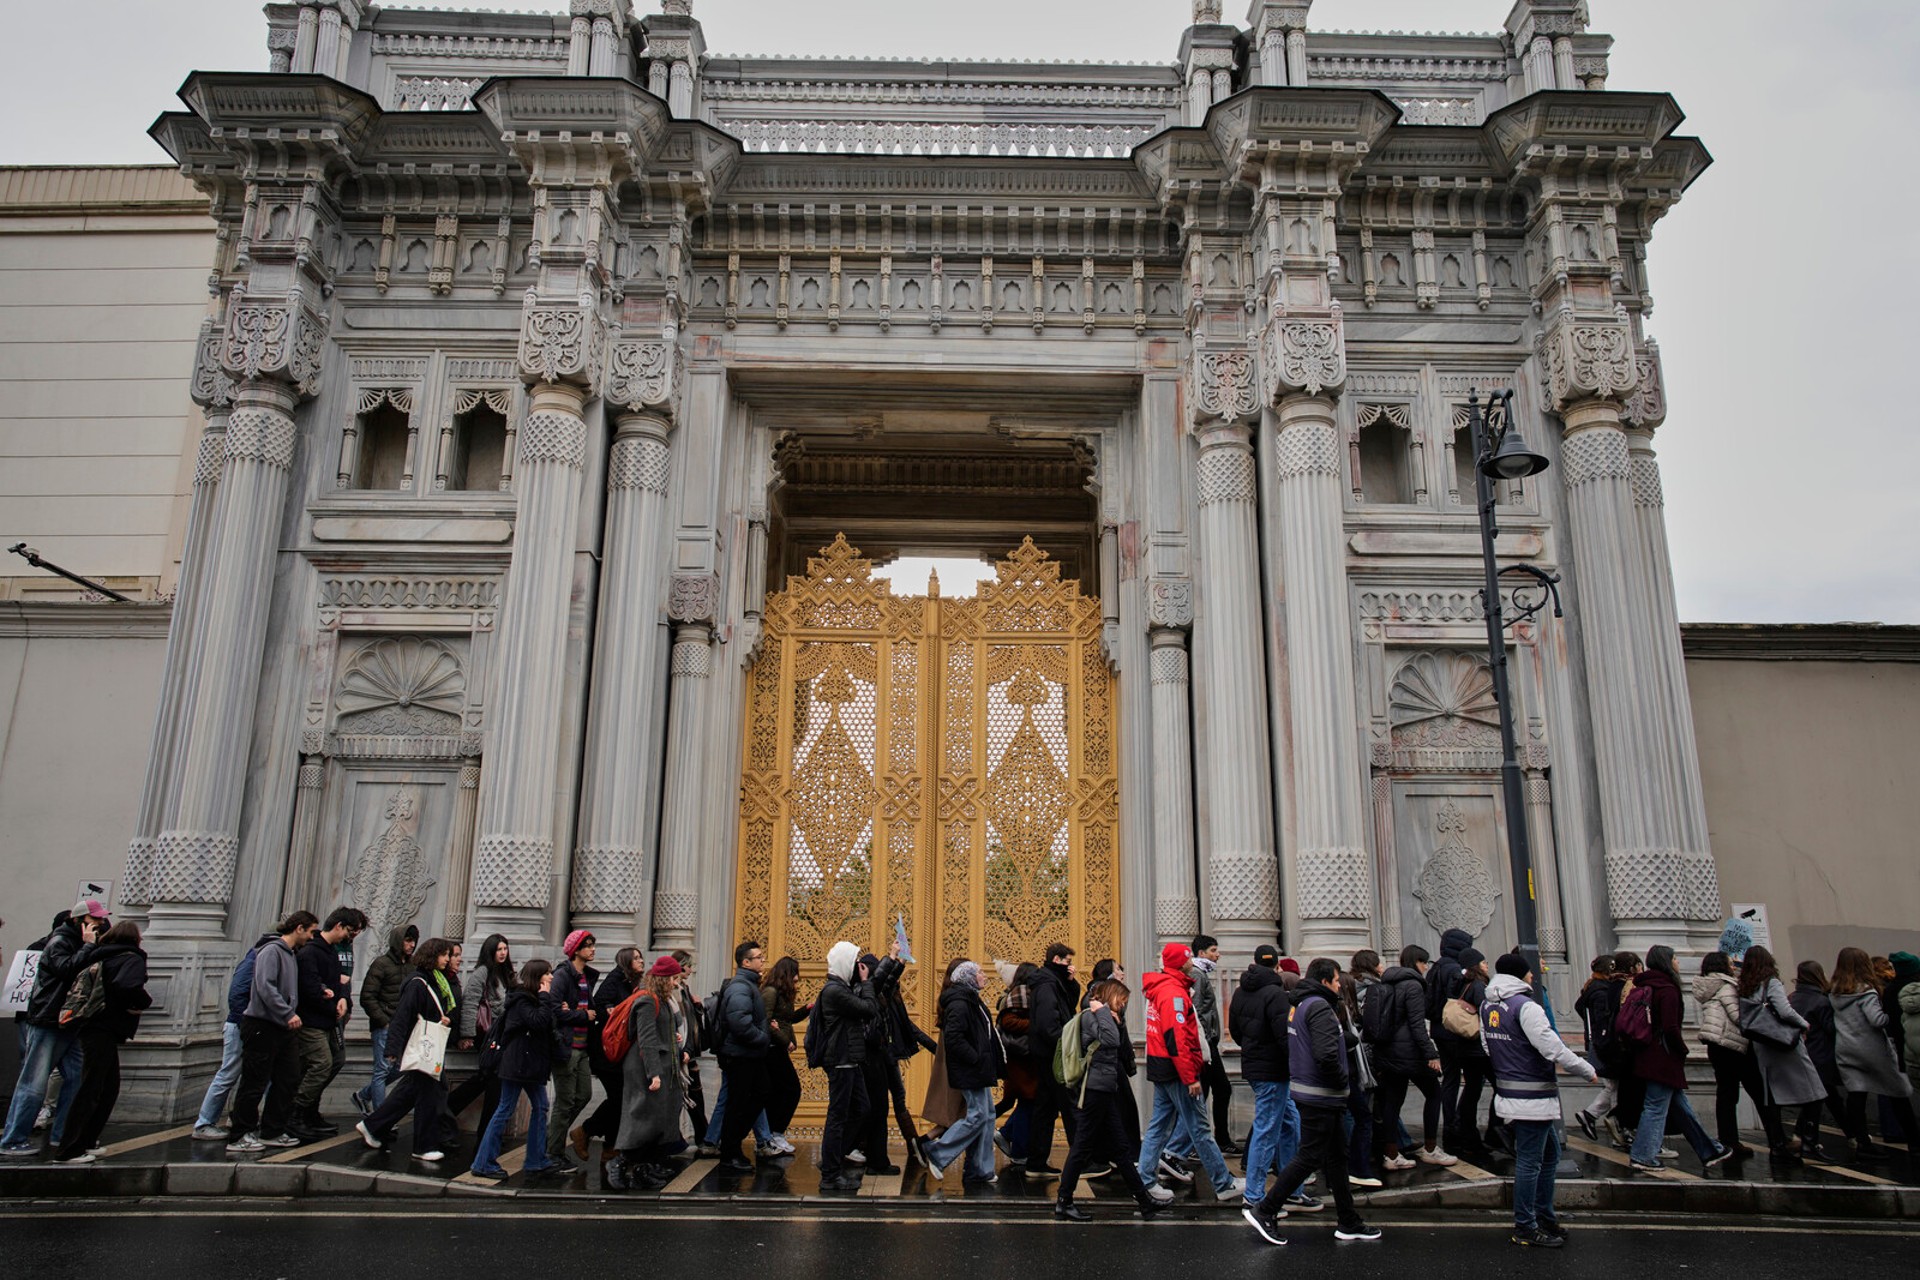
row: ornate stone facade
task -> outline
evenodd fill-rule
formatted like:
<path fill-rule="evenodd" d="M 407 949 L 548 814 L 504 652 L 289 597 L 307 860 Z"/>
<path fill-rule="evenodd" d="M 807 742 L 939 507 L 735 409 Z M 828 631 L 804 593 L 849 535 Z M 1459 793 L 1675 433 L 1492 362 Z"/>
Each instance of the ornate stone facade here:
<path fill-rule="evenodd" d="M 769 592 L 843 530 L 879 556 L 925 547 L 1001 560 L 1030 531 L 1089 596 L 1085 670 L 1057 687 L 1114 688 L 1118 733 L 1091 746 L 1116 781 L 1077 791 L 1063 765 L 1057 805 L 1102 815 L 1096 851 L 1126 959 L 1203 928 L 1240 953 L 1275 937 L 1303 956 L 1427 939 L 1447 920 L 1506 937 L 1512 910 L 1478 646 L 1485 645 L 1466 398 L 1512 387 L 1522 431 L 1556 466 L 1500 493 L 1503 556 L 1563 574 L 1578 628 L 1541 616 L 1509 642 L 1550 962 L 1623 941 L 1691 941 L 1718 908 L 1672 609 L 1652 433 L 1665 414 L 1641 271 L 1649 231 L 1707 163 L 1665 96 L 1603 92 L 1607 37 L 1587 34 L 1583 6 L 1524 0 L 1494 37 L 1316 33 L 1308 2 L 1253 4 L 1244 34 L 1206 3 L 1167 65 L 921 64 L 709 57 L 691 6 L 581 0 L 551 14 L 439 14 L 332 2 L 271 7 L 275 79 L 201 71 L 154 132 L 213 203 L 222 247 L 192 385 L 222 434 L 196 475 L 207 529 L 188 544 L 204 589 L 176 615 L 167 712 L 128 865 L 161 962 L 219 967 L 280 907 L 355 898 L 389 918 L 549 949 L 571 928 L 697 951 L 711 972 L 730 948 L 736 883 L 765 851 L 740 848 L 740 808 L 806 802 L 742 789 L 748 743 L 816 732 L 824 704 L 762 705 Z M 981 708 L 983 742 L 1017 720 L 991 644 L 968 634 L 981 663 L 942 668 L 947 726 Z M 918 602 L 849 585 L 820 624 L 909 637 Z M 1000 820 L 1019 779 L 953 769 L 941 810 Z M 854 851 L 930 801 L 876 776 L 874 826 L 834 831 Z M 889 723 L 845 660 L 830 713 Z M 970 742 L 901 732 L 886 749 L 967 757 Z M 868 865 L 870 891 L 901 907 L 934 905 Z M 184 1003 L 160 1015 L 182 1037 L 214 1030 Z M 901 683 L 941 650 L 897 648 Z M 1046 773 L 1037 729 L 1020 759 Z"/>

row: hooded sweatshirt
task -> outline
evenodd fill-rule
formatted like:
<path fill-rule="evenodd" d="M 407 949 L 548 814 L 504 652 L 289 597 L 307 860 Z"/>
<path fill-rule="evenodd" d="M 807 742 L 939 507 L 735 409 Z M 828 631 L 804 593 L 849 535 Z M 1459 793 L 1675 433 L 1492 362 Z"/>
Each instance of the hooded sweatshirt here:
<path fill-rule="evenodd" d="M 1288 1015 L 1291 1007 L 1287 987 L 1279 970 L 1254 964 L 1244 972 L 1229 1005 L 1229 1029 L 1241 1052 L 1241 1074 L 1250 1083 L 1286 1081 L 1289 1077 Z"/>
<path fill-rule="evenodd" d="M 1519 1024 L 1528 1042 L 1546 1060 L 1570 1074 L 1590 1082 L 1598 1078 L 1594 1068 L 1565 1045 L 1555 1032 L 1545 1010 L 1536 999 L 1529 998 L 1520 1009 Z M 1557 1122 L 1563 1118 L 1558 1092 L 1527 1098 L 1510 1098 L 1496 1093 L 1494 1105 L 1497 1116 L 1510 1120 Z M 1519 978 L 1498 973 L 1489 982 L 1482 1014 L 1484 1020 L 1488 1010 L 1520 994 L 1531 996 L 1531 987 Z"/>
<path fill-rule="evenodd" d="M 246 1017 L 263 1020 L 285 1028 L 295 1014 L 299 990 L 298 966 L 294 952 L 282 936 L 276 935 L 268 940 L 256 953 L 249 1003 L 245 1012 Z"/>
<path fill-rule="evenodd" d="M 1432 963 L 1426 975 L 1425 1006 L 1431 1034 L 1436 1044 L 1460 1045 L 1461 1038 L 1446 1030 L 1441 1019 L 1441 1013 L 1447 1000 L 1458 996 L 1464 972 L 1461 956 L 1473 947 L 1473 935 L 1464 929 L 1452 928 L 1442 934 L 1438 958 Z"/>

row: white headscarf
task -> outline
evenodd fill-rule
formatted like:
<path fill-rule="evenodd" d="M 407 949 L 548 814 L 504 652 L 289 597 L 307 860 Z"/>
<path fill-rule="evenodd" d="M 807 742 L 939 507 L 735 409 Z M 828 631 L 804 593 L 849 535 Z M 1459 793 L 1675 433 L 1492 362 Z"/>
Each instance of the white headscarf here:
<path fill-rule="evenodd" d="M 829 974 L 849 983 L 853 982 L 855 969 L 860 955 L 860 948 L 852 941 L 839 941 L 830 948 L 827 958 L 827 967 Z"/>
<path fill-rule="evenodd" d="M 954 982 L 971 988 L 977 991 L 983 987 L 983 976 L 978 964 L 969 960 L 958 965 L 954 970 L 952 976 Z"/>

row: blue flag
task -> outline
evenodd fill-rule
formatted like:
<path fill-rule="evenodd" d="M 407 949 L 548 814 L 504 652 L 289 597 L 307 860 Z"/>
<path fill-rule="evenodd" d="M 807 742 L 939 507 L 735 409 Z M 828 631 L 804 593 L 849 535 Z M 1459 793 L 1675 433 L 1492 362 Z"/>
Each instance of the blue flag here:
<path fill-rule="evenodd" d="M 895 940 L 899 947 L 900 951 L 899 957 L 903 963 L 910 964 L 916 963 L 908 939 L 904 922 L 904 915 L 896 916 Z"/>

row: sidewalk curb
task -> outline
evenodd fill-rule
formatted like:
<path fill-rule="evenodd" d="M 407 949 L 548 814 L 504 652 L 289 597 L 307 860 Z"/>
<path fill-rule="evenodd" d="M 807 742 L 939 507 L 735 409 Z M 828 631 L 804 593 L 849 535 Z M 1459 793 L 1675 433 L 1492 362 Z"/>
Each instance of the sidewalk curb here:
<path fill-rule="evenodd" d="M 638 1208 L 659 1204 L 766 1205 L 769 1196 L 699 1193 L 672 1196 L 475 1185 L 431 1177 L 319 1163 L 274 1165 L 251 1163 L 181 1162 L 168 1164 L 0 1167 L 0 1200 L 195 1198 L 403 1197 L 413 1199 L 508 1199 L 539 1203 L 629 1203 Z M 1920 1188 L 1894 1185 L 1833 1186 L 1700 1180 L 1696 1182 L 1569 1179 L 1558 1183 L 1557 1202 L 1570 1209 L 1605 1212 L 1794 1217 L 1920 1219 Z M 1360 1195 L 1357 1202 L 1378 1211 L 1498 1210 L 1508 1205 L 1509 1180 L 1489 1180 L 1377 1191 Z M 810 1195 L 779 1200 L 813 1207 L 854 1206 L 896 1214 L 918 1210 L 1047 1213 L 1048 1199 L 902 1200 Z M 1237 1213 L 1240 1203 L 1238 1195 L 1225 1201 L 1195 1200 L 1177 1207 L 1225 1213 Z"/>

